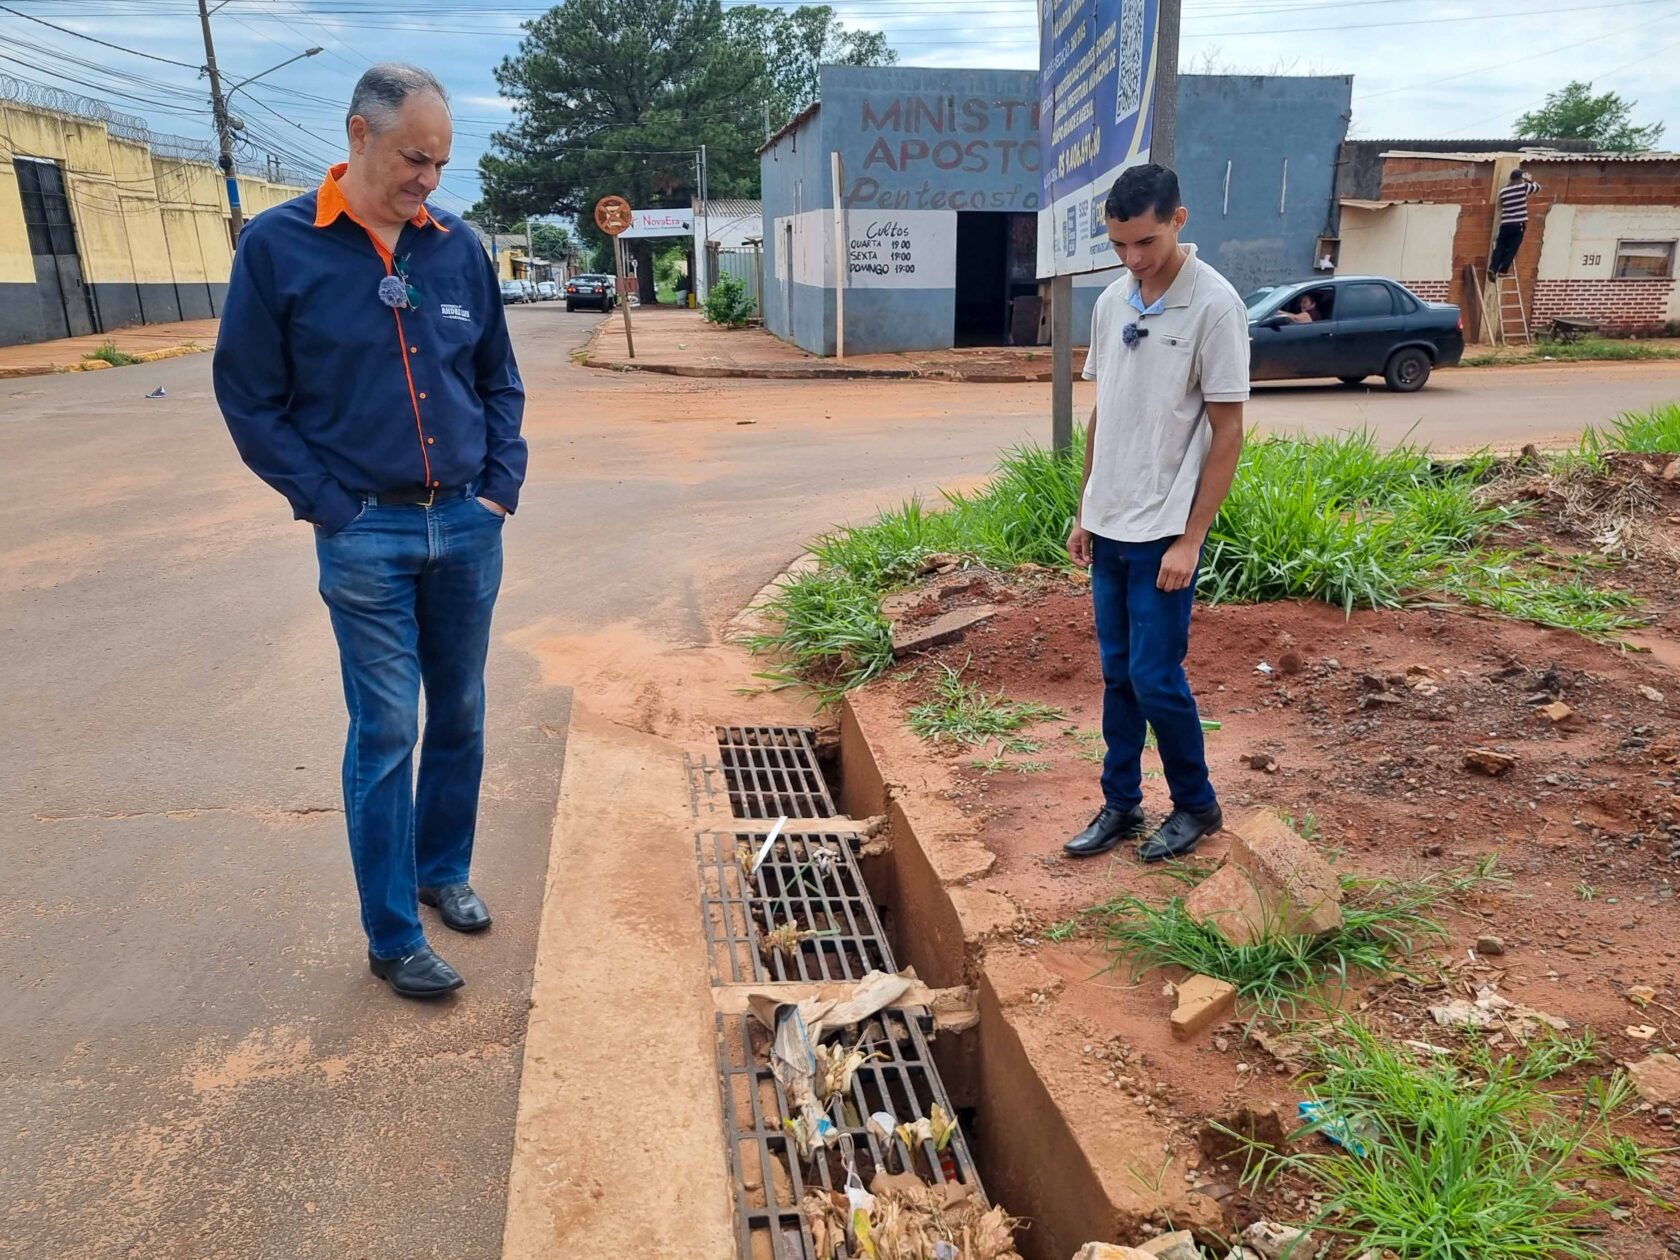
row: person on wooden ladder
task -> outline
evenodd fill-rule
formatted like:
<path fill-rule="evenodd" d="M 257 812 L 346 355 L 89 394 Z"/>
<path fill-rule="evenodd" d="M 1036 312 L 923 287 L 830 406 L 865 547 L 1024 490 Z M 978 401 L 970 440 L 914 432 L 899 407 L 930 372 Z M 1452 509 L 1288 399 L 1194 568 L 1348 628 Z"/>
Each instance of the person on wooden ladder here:
<path fill-rule="evenodd" d="M 1208 773 L 1200 715 L 1184 669 L 1197 576 L 1205 540 L 1232 483 L 1243 444 L 1243 406 L 1249 395 L 1249 335 L 1245 304 L 1230 284 L 1178 238 L 1188 219 L 1174 171 L 1151 163 L 1126 170 L 1115 183 L 1104 205 L 1109 238 L 1127 273 L 1098 297 L 1084 376 L 1097 381 L 1097 398 L 1087 433 L 1081 503 L 1066 546 L 1073 563 L 1089 568 L 1104 685 L 1103 730 L 1107 751 L 1101 781 L 1104 804 L 1088 826 L 1063 846 L 1069 857 L 1093 857 L 1135 838 L 1144 862 L 1181 857 L 1222 826 L 1222 814 Z M 1149 728 L 1154 730 L 1174 808 L 1152 835 L 1143 808 L 1141 759 Z"/>
<path fill-rule="evenodd" d="M 1496 278 L 1511 272 L 1524 237 L 1529 218 L 1529 201 L 1542 187 L 1519 168 L 1512 172 L 1507 184 L 1499 193 L 1499 230 L 1489 268 L 1490 277 Z"/>

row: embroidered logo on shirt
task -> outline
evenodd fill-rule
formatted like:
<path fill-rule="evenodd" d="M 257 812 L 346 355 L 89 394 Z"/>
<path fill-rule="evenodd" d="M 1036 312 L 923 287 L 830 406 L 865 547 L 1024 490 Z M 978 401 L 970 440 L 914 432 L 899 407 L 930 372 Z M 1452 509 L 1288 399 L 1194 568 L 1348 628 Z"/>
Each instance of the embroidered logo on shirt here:
<path fill-rule="evenodd" d="M 442 318 L 468 322 L 472 322 L 469 308 L 455 304 L 445 303 L 440 306 L 440 314 Z"/>

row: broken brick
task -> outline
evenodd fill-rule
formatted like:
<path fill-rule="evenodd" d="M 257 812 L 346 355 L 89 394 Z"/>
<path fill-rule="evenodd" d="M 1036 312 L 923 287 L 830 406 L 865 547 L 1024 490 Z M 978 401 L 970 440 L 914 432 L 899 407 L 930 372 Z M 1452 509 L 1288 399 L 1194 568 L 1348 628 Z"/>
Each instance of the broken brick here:
<path fill-rule="evenodd" d="M 1243 1106 L 1231 1112 L 1210 1118 L 1202 1127 L 1198 1136 L 1199 1147 L 1204 1156 L 1214 1163 L 1238 1163 L 1246 1166 L 1253 1159 L 1265 1153 L 1282 1153 L 1287 1147 L 1293 1123 L 1281 1109 L 1255 1106 Z"/>
<path fill-rule="evenodd" d="M 1189 893 L 1185 901 L 1185 911 L 1193 921 L 1213 927 L 1234 946 L 1247 946 L 1266 936 L 1274 917 L 1253 876 L 1238 867 L 1228 864 L 1221 867 Z"/>
<path fill-rule="evenodd" d="M 952 610 L 924 625 L 897 631 L 893 634 L 893 649 L 895 656 L 902 656 L 949 642 L 960 637 L 967 631 L 993 617 L 997 610 L 992 604 Z"/>
<path fill-rule="evenodd" d="M 1158 1260 L 1202 1260 L 1202 1253 L 1195 1243 L 1194 1236 L 1189 1230 L 1181 1230 L 1154 1238 L 1142 1243 L 1135 1249 Z"/>
<path fill-rule="evenodd" d="M 1643 1100 L 1654 1105 L 1672 1105 L 1680 1102 L 1680 1057 L 1655 1051 L 1641 1061 L 1628 1064 L 1626 1069 L 1636 1091 Z"/>
<path fill-rule="evenodd" d="M 1178 1004 L 1171 1017 L 1172 1035 L 1179 1040 L 1190 1040 L 1211 1025 L 1227 1019 L 1234 1013 L 1237 989 L 1227 982 L 1203 975 L 1194 975 L 1177 986 Z"/>
<path fill-rule="evenodd" d="M 1273 811 L 1259 810 L 1231 829 L 1232 839 L 1228 862 L 1252 874 L 1261 885 L 1261 898 L 1276 899 L 1286 931 L 1318 936 L 1342 926 L 1340 881 L 1326 860 Z"/>

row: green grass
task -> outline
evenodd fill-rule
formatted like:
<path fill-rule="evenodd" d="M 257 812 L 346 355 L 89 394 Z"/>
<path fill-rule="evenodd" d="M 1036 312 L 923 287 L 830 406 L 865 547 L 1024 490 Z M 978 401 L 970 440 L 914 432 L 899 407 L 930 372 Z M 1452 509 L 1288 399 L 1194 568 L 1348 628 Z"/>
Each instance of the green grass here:
<path fill-rule="evenodd" d="M 95 350 L 84 355 L 83 360 L 102 360 L 115 366 L 127 366 L 140 363 L 142 359 L 118 349 L 114 341 L 106 340 Z"/>
<path fill-rule="evenodd" d="M 1259 1179 L 1285 1171 L 1305 1180 L 1323 1204 L 1311 1227 L 1347 1239 L 1348 1254 L 1387 1249 L 1412 1260 L 1591 1260 L 1608 1254 L 1594 1242 L 1587 1218 L 1612 1204 L 1576 1187 L 1585 1162 L 1647 1170 L 1651 1153 L 1615 1142 L 1609 1126 L 1629 1105 L 1626 1078 L 1596 1079 L 1580 1090 L 1541 1088 L 1567 1063 L 1577 1066 L 1592 1047 L 1551 1038 L 1512 1054 L 1498 1054 L 1477 1041 L 1455 1055 L 1417 1057 L 1354 1021 L 1346 1021 L 1316 1043 L 1317 1066 L 1309 1076 L 1311 1093 L 1323 1110 L 1314 1128 L 1355 1135 L 1366 1148 L 1363 1156 L 1312 1144 L 1271 1160 L 1250 1163 L 1250 1178 Z"/>
<path fill-rule="evenodd" d="M 1019 775 L 1044 772 L 1050 770 L 1050 763 L 1040 760 L 1012 761 L 1008 759 L 1008 753 L 1037 751 L 1041 746 L 1035 742 L 1018 740 L 999 742 L 993 755 L 987 758 L 970 760 L 970 766 L 988 775 L 1009 771 Z"/>
<path fill-rule="evenodd" d="M 1647 1146 L 1627 1135 L 1610 1133 L 1597 1145 L 1585 1152 L 1586 1159 L 1603 1172 L 1619 1177 L 1664 1206 L 1669 1206 L 1654 1193 L 1665 1184 L 1657 1161 L 1667 1155 L 1680 1151 L 1680 1147 L 1656 1148 Z"/>
<path fill-rule="evenodd" d="M 1297 598 L 1323 601 L 1343 609 L 1399 607 L 1425 599 L 1478 607 L 1503 616 L 1605 637 L 1634 624 L 1635 598 L 1591 585 L 1583 573 L 1564 581 L 1511 553 L 1490 549 L 1491 534 L 1521 514 L 1520 507 L 1488 505 L 1478 491 L 1498 470 L 1489 454 L 1443 463 L 1414 444 L 1385 449 L 1369 431 L 1307 439 L 1268 437 L 1248 443 L 1230 493 L 1209 535 L 1197 595 L 1208 602 L 1259 602 Z M 1006 451 L 993 479 L 974 493 L 949 493 L 937 510 L 916 498 L 881 513 L 872 522 L 823 535 L 811 548 L 818 567 L 786 585 L 761 609 L 774 629 L 747 641 L 751 648 L 783 659 L 772 680 L 811 684 L 826 704 L 892 665 L 890 627 L 879 611 L 880 597 L 914 580 L 929 555 L 952 555 L 997 571 L 1025 564 L 1067 568 L 1065 541 L 1076 512 L 1083 456 L 1080 441 L 1061 455 L 1029 445 Z M 1658 449 L 1666 441 L 1680 447 L 1679 405 L 1617 421 L 1582 444 L 1584 461 L 1599 447 Z"/>
<path fill-rule="evenodd" d="M 1053 706 L 1008 700 L 1001 690 L 990 694 L 978 685 L 964 681 L 960 670 L 941 663 L 933 698 L 910 708 L 909 726 L 922 739 L 937 743 L 950 742 L 962 745 L 980 745 L 998 737 L 1009 736 L 1032 724 L 1059 718 L 1062 712 Z M 999 751 L 1036 751 L 1041 744 L 1018 741 L 1003 741 Z"/>
<path fill-rule="evenodd" d="M 1104 936 L 1116 967 L 1127 965 L 1135 976 L 1166 966 L 1178 966 L 1234 984 L 1240 997 L 1268 1015 L 1325 1005 L 1355 977 L 1391 975 L 1422 940 L 1445 938 L 1445 930 L 1429 912 L 1451 892 L 1442 879 L 1405 884 L 1343 877 L 1343 926 L 1318 938 L 1271 930 L 1250 945 L 1233 945 L 1213 927 L 1194 921 L 1186 911 L 1184 897 L 1174 897 L 1164 905 L 1153 905 L 1125 893 L 1080 915 L 1082 926 Z"/>
<path fill-rule="evenodd" d="M 1540 341 L 1531 347 L 1516 351 L 1501 351 L 1465 358 L 1463 366 L 1476 367 L 1535 363 L 1545 361 L 1568 362 L 1591 361 L 1640 361 L 1680 359 L 1680 348 L 1639 341 L 1592 337 L 1584 337 L 1572 342 Z"/>
<path fill-rule="evenodd" d="M 1680 402 L 1673 402 L 1641 412 L 1627 412 L 1602 427 L 1589 427 L 1582 438 L 1582 453 L 1596 455 L 1606 451 L 1618 451 L 1644 453 L 1680 454 Z"/>

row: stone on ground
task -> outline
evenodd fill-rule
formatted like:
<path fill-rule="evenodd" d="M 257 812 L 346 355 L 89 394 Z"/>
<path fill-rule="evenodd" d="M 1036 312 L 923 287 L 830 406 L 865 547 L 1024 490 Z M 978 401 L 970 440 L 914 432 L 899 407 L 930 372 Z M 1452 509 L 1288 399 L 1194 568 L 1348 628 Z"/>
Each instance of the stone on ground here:
<path fill-rule="evenodd" d="M 1075 1256 L 1073 1260 L 1159 1260 L 1152 1253 L 1128 1246 L 1094 1242 L 1085 1245 Z"/>
<path fill-rule="evenodd" d="M 1186 898 L 1186 911 L 1194 921 L 1211 925 L 1235 945 L 1248 945 L 1271 934 L 1317 935 L 1338 929 L 1342 924 L 1340 883 L 1334 871 L 1316 850 L 1273 812 L 1262 809 L 1232 829 L 1231 853 L 1224 864 Z"/>
<path fill-rule="evenodd" d="M 990 619 L 998 609 L 990 604 L 952 610 L 923 625 L 894 630 L 893 647 L 896 656 L 903 656 L 913 652 L 938 646 L 958 638 L 969 629 Z"/>
<path fill-rule="evenodd" d="M 1171 1016 L 1171 1031 L 1176 1040 L 1190 1040 L 1210 1026 L 1228 1019 L 1235 1011 L 1237 988 L 1230 983 L 1204 975 L 1194 975 L 1177 986 L 1177 1006 Z"/>
<path fill-rule="evenodd" d="M 1638 1062 L 1627 1065 L 1627 1070 L 1637 1092 L 1644 1101 L 1657 1105 L 1673 1105 L 1680 1102 L 1680 1057 L 1665 1053 L 1655 1052 Z"/>
<path fill-rule="evenodd" d="M 1242 1235 L 1242 1243 L 1268 1260 L 1312 1260 L 1316 1245 L 1311 1235 L 1299 1229 L 1275 1222 L 1262 1220 L 1250 1225 Z"/>
<path fill-rule="evenodd" d="M 1273 918 L 1253 876 L 1235 865 L 1223 865 L 1191 892 L 1185 902 L 1186 913 L 1193 921 L 1211 926 L 1235 946 L 1247 946 L 1265 937 L 1272 926 Z"/>

